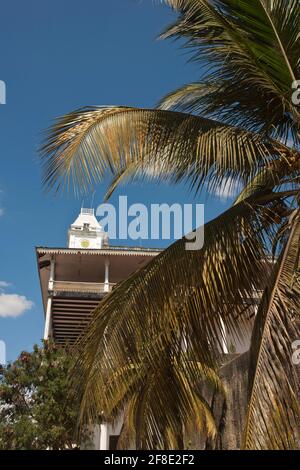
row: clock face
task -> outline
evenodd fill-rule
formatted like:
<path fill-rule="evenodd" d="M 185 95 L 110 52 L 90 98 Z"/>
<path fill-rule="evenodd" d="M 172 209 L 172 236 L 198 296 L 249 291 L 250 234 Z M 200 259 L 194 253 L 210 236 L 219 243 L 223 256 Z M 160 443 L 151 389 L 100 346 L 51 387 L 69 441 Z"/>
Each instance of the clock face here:
<path fill-rule="evenodd" d="M 84 248 L 88 248 L 90 244 L 89 240 L 85 239 L 84 238 L 81 242 L 81 247 Z"/>

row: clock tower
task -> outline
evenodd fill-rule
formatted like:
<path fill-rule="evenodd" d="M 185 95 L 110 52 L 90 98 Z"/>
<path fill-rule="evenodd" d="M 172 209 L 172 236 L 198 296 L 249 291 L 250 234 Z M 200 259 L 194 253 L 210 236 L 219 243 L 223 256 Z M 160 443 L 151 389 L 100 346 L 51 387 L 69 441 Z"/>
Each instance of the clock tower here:
<path fill-rule="evenodd" d="M 108 237 L 97 220 L 94 213 L 94 209 L 82 208 L 80 214 L 71 226 L 68 232 L 68 248 L 89 249 L 100 249 L 108 246 Z"/>

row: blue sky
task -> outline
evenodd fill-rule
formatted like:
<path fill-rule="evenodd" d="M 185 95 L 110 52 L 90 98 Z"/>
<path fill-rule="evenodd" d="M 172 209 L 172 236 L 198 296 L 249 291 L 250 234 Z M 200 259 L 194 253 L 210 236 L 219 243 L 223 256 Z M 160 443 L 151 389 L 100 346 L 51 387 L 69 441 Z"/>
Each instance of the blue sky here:
<path fill-rule="evenodd" d="M 0 184 L 0 338 L 6 342 L 8 360 L 14 360 L 22 349 L 31 350 L 33 344 L 42 338 L 44 320 L 35 257 L 35 246 L 65 246 L 68 227 L 76 217 L 82 202 L 71 194 L 52 195 L 44 193 L 41 184 L 41 170 L 37 152 L 43 130 L 49 126 L 53 118 L 81 106 L 115 104 L 144 107 L 154 107 L 162 96 L 181 85 L 199 78 L 202 72 L 195 64 L 187 63 L 187 54 L 179 49 L 178 43 L 156 40 L 157 35 L 175 16 L 171 10 L 151 0 L 42 0 L 11 0 L 1 5 L 0 53 L 1 59 L 0 79 L 7 83 L 7 104 L 0 106 L 0 149 L 1 161 Z M 130 202 L 196 202 L 185 188 L 150 184 L 124 186 L 115 194 L 127 194 Z M 197 201 L 205 204 L 206 219 L 210 219 L 226 208 L 229 203 L 213 198 L 206 200 L 204 193 Z M 95 206 L 100 203 L 105 187 L 98 187 L 95 197 Z M 90 198 L 86 198 L 85 205 L 89 206 Z M 149 242 L 153 247 L 159 244 Z"/>

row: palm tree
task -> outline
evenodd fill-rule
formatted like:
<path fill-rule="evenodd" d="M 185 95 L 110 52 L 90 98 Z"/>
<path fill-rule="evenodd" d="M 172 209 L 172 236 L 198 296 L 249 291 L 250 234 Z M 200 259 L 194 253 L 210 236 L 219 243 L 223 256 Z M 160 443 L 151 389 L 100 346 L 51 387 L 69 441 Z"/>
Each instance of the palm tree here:
<path fill-rule="evenodd" d="M 113 178 L 106 197 L 122 182 L 151 177 L 175 183 L 184 181 L 197 196 L 204 186 L 212 191 L 226 179 L 242 184 L 243 189 L 232 207 L 205 226 L 205 243 L 200 251 L 185 251 L 185 239 L 177 241 L 142 269 L 123 282 L 98 305 L 82 342 L 76 369 L 82 401 L 82 422 L 93 421 L 100 412 L 108 419 L 125 410 L 123 439 L 136 439 L 136 446 L 144 448 L 178 448 L 183 445 L 183 433 L 194 423 L 197 429 L 206 429 L 212 437 L 216 432 L 213 417 L 200 385 L 205 380 L 210 388 L 222 392 L 222 384 L 216 372 L 221 349 L 220 321 L 231 334 L 241 338 L 245 324 L 245 300 L 253 297 L 253 291 L 264 291 L 256 316 L 250 351 L 248 403 L 243 443 L 245 449 L 291 449 L 300 447 L 300 392 L 299 369 L 291 362 L 293 341 L 300 338 L 300 211 L 299 207 L 300 127 L 299 109 L 292 98 L 292 86 L 300 73 L 300 13 L 299 0 L 165 0 L 167 4 L 179 12 L 177 21 L 164 32 L 162 38 L 184 38 L 186 47 L 191 48 L 193 60 L 201 65 L 201 79 L 169 94 L 155 110 L 124 107 L 96 107 L 77 110 L 57 120 L 50 130 L 42 150 L 44 158 L 45 184 L 50 188 L 58 188 L 72 182 L 77 189 L 86 190 L 98 183 L 109 173 Z M 268 261 L 271 248 L 275 256 L 273 264 Z"/>

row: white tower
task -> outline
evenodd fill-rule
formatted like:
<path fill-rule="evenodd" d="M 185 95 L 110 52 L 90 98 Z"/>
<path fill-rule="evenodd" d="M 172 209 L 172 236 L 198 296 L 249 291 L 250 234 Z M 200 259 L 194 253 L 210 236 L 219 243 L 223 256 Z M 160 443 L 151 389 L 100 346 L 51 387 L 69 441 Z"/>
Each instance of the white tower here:
<path fill-rule="evenodd" d="M 108 246 L 108 237 L 97 220 L 94 214 L 94 209 L 82 208 L 80 213 L 76 220 L 71 226 L 68 232 L 68 248 L 94 249 L 100 249 L 105 246 Z"/>

